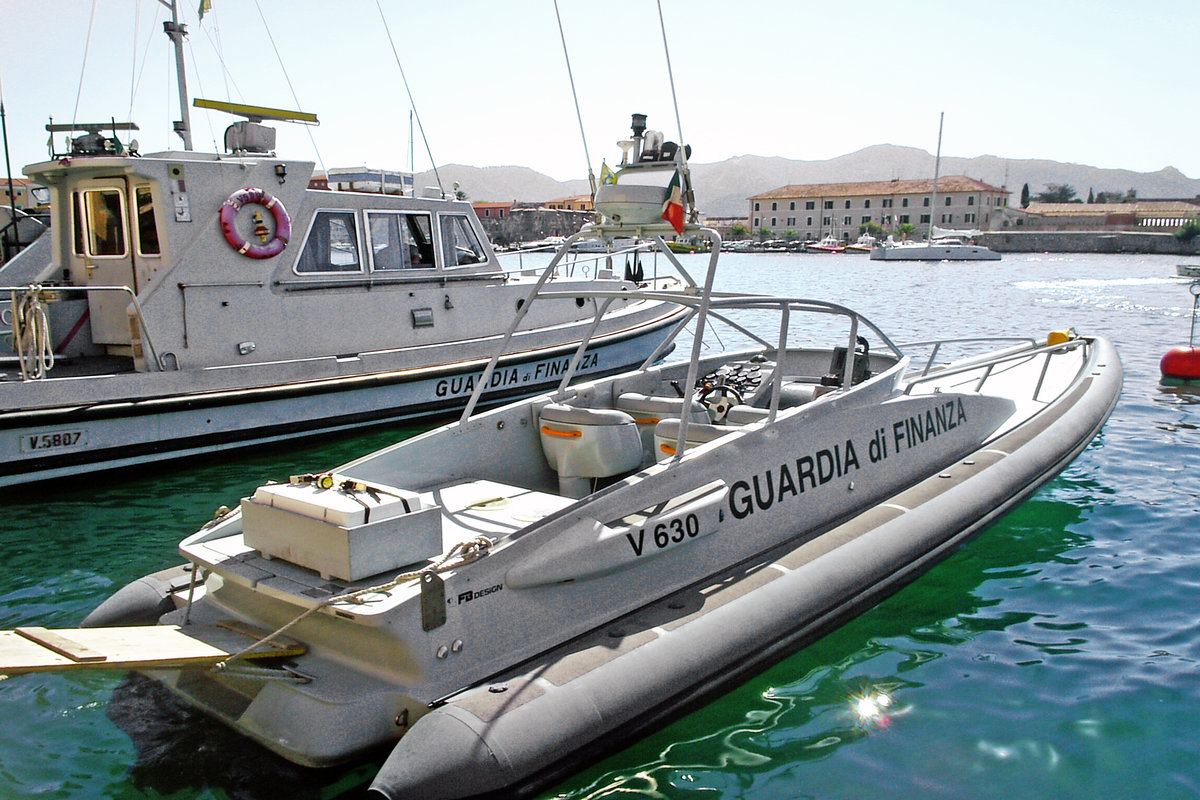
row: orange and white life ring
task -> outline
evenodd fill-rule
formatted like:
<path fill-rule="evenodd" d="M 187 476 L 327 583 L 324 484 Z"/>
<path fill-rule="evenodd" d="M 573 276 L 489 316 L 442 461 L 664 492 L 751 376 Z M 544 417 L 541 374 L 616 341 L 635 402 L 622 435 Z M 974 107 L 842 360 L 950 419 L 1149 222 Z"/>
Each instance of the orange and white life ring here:
<path fill-rule="evenodd" d="M 225 239 L 238 253 L 259 259 L 271 258 L 282 252 L 288 243 L 291 235 L 291 222 L 283 203 L 260 188 L 246 187 L 235 192 L 225 201 L 220 210 L 220 221 Z M 261 243 L 251 243 L 240 235 L 235 224 L 239 210 L 247 204 L 259 204 L 272 213 L 275 223 L 274 238 Z"/>

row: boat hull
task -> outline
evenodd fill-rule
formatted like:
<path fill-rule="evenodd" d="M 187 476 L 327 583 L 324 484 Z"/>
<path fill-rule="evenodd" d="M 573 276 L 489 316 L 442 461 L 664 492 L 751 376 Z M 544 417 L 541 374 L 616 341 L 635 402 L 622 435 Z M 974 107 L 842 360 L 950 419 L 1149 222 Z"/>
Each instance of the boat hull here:
<path fill-rule="evenodd" d="M 295 379 L 271 385 L 123 398 L 105 402 L 36 410 L 0 413 L 0 487 L 90 472 L 135 466 L 374 425 L 447 415 L 463 408 L 487 360 L 474 358 L 429 366 L 314 380 Z M 559 382 L 576 348 L 566 344 L 557 347 L 522 352 L 502 360 L 482 398 L 488 404 L 545 391 Z M 583 358 L 581 373 L 592 378 L 636 368 L 661 342 L 677 317 L 665 315 L 658 322 L 597 340 Z"/>
<path fill-rule="evenodd" d="M 469 797 L 483 794 L 528 795 L 673 718 L 696 703 L 723 690 L 825 634 L 909 582 L 1031 494 L 1070 463 L 1096 435 L 1118 400 L 1123 375 L 1113 345 L 1097 338 L 1090 371 L 1053 404 L 940 473 L 927 478 L 816 537 L 779 547 L 753 566 L 742 565 L 662 599 L 522 667 L 469 690 L 418 720 L 396 747 L 370 788 L 390 800 Z"/>
<path fill-rule="evenodd" d="M 870 260 L 899 261 L 998 261 L 1002 258 L 1001 254 L 982 246 L 968 245 L 919 245 L 881 246 L 870 251 Z"/>

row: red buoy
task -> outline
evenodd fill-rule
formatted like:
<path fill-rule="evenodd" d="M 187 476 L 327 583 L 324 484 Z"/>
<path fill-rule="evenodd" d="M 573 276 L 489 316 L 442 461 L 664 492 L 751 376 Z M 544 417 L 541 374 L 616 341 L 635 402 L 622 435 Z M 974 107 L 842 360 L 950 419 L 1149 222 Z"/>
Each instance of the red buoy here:
<path fill-rule="evenodd" d="M 1200 348 L 1193 346 L 1176 346 L 1169 351 L 1161 358 L 1160 369 L 1164 378 L 1185 381 L 1200 380 Z"/>

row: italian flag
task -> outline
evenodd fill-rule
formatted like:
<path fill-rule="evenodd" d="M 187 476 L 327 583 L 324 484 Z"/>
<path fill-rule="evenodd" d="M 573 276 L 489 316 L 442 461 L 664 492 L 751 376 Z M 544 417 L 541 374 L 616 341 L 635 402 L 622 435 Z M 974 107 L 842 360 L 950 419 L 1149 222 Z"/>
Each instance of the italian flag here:
<path fill-rule="evenodd" d="M 684 211 L 681 192 L 680 174 L 677 169 L 668 187 L 668 195 L 663 207 L 661 218 L 671 224 L 676 233 L 682 233 L 684 226 Z"/>

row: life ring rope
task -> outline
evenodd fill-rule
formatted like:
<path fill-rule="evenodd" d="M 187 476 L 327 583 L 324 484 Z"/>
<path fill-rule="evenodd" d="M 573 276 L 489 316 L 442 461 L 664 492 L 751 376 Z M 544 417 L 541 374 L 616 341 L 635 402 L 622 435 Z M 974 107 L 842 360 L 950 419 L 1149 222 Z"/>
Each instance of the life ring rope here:
<path fill-rule="evenodd" d="M 225 240 L 240 254 L 259 259 L 271 258 L 282 252 L 289 242 L 291 235 L 291 221 L 282 202 L 261 189 L 253 187 L 247 187 L 234 192 L 225 202 L 220 209 L 219 218 Z M 262 243 L 253 243 L 240 235 L 236 226 L 237 213 L 245 206 L 254 204 L 262 206 L 272 214 L 275 224 L 274 238 Z"/>

